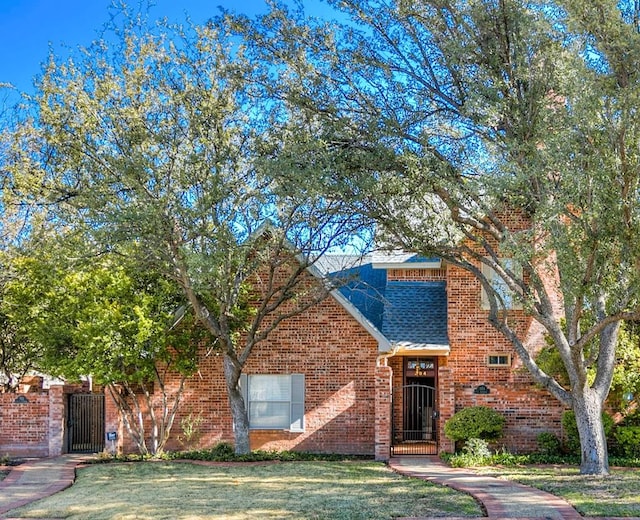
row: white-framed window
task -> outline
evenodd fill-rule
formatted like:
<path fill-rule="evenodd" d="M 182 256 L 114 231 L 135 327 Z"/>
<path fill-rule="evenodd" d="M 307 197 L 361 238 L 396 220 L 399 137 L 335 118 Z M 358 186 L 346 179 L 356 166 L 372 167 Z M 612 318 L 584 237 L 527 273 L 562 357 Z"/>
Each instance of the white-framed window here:
<path fill-rule="evenodd" d="M 272 375 L 268 374 L 246 375 L 241 376 L 240 384 L 247 409 L 250 429 L 280 429 L 294 431 L 304 431 L 304 401 L 305 387 L 303 374 Z"/>
<path fill-rule="evenodd" d="M 490 367 L 507 367 L 511 366 L 511 355 L 502 353 L 490 353 L 487 357 L 487 365 Z"/>
<path fill-rule="evenodd" d="M 482 272 L 489 282 L 496 293 L 502 300 L 505 309 L 522 309 L 522 304 L 515 296 L 514 292 L 509 288 L 507 284 L 498 274 L 494 269 L 484 264 L 481 265 Z M 501 260 L 504 269 L 513 273 L 516 279 L 522 279 L 522 268 L 520 264 L 516 263 L 513 259 L 506 258 Z M 482 308 L 486 310 L 490 308 L 488 295 L 483 286 L 481 292 L 481 302 Z"/>

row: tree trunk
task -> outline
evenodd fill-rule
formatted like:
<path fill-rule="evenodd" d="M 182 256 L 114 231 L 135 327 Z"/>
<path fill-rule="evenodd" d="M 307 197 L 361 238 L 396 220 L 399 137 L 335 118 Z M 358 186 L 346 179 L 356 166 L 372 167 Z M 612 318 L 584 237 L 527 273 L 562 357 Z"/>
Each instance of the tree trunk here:
<path fill-rule="evenodd" d="M 602 402 L 594 391 L 588 389 L 578 395 L 574 391 L 574 401 L 573 410 L 575 414 L 581 445 L 581 460 L 580 473 L 587 475 L 609 475 L 609 468 L 607 446 L 602 416 Z"/>
<path fill-rule="evenodd" d="M 249 429 L 248 415 L 243 397 L 239 387 L 239 381 L 241 373 L 241 368 L 225 353 L 223 361 L 224 371 L 234 429 L 235 449 L 235 454 L 250 454 Z"/>

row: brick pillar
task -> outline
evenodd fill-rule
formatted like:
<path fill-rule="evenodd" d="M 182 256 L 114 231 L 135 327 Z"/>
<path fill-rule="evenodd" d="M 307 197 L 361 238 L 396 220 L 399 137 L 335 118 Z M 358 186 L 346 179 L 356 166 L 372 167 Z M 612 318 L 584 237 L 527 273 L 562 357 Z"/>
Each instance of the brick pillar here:
<path fill-rule="evenodd" d="M 51 385 L 49 392 L 49 399 L 48 456 L 52 457 L 61 455 L 64 451 L 65 423 L 65 394 L 63 385 Z"/>
<path fill-rule="evenodd" d="M 455 412 L 455 388 L 451 369 L 445 366 L 440 366 L 438 370 L 438 409 L 439 413 L 438 430 L 438 448 L 439 452 L 453 452 L 455 448 L 454 443 L 444 435 L 444 424 Z"/>
<path fill-rule="evenodd" d="M 385 366 L 377 366 L 375 372 L 375 443 L 375 459 L 379 461 L 384 461 L 389 460 L 390 456 L 391 440 L 391 393 L 392 371 L 391 367 Z"/>
<path fill-rule="evenodd" d="M 124 427 L 120 415 L 119 409 L 108 388 L 104 387 L 105 401 L 105 433 L 116 432 L 116 441 L 114 442 L 105 439 L 105 448 L 108 452 L 115 448 L 115 453 L 122 453 L 124 450 Z"/>

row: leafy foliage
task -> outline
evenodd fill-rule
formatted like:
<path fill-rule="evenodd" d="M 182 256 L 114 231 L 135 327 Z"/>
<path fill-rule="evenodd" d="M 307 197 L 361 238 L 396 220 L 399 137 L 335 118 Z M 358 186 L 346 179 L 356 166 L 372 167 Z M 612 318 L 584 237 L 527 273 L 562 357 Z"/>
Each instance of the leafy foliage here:
<path fill-rule="evenodd" d="M 192 313 L 187 312 L 184 297 L 176 283 L 155 271 L 140 271 L 133 260 L 139 253 L 134 246 L 129 247 L 127 255 L 101 254 L 92 255 L 85 242 L 82 248 L 73 237 L 60 237 L 36 254 L 16 258 L 14 265 L 15 276 L 8 284 L 5 302 L 25 323 L 24 334 L 43 348 L 40 367 L 51 374 L 74 380 L 90 375 L 95 383 L 106 386 L 119 407 L 126 425 L 142 453 L 159 454 L 168 439 L 181 396 L 184 380 L 196 371 L 199 342 L 206 337 L 204 329 L 197 326 Z M 154 387 L 161 398 L 156 402 L 152 397 Z M 149 432 L 145 429 L 145 423 L 153 425 Z"/>
<path fill-rule="evenodd" d="M 614 436 L 617 443 L 618 450 L 627 458 L 640 458 L 640 426 L 618 426 L 615 430 Z"/>
<path fill-rule="evenodd" d="M 562 447 L 562 443 L 560 439 L 554 434 L 550 432 L 542 432 L 536 436 L 538 447 L 539 453 L 552 456 L 561 454 Z"/>
<path fill-rule="evenodd" d="M 447 437 L 455 441 L 466 441 L 473 439 L 495 440 L 501 437 L 505 419 L 500 413 L 491 408 L 480 406 L 475 406 L 462 409 L 457 412 L 449 419 L 445 423 L 444 430 Z"/>
<path fill-rule="evenodd" d="M 385 161 L 370 161 L 377 168 L 355 165 L 341 186 L 355 207 L 376 218 L 381 240 L 388 247 L 439 256 L 473 274 L 487 294 L 488 321 L 509 340 L 534 379 L 567 406 L 580 411 L 600 409 L 611 387 L 620 321 L 640 318 L 640 225 L 640 123 L 636 113 L 640 97 L 638 3 L 610 0 L 533 3 L 432 1 L 383 3 L 366 0 L 331 2 L 349 20 L 342 25 L 320 24 L 298 12 L 277 8 L 247 30 L 255 40 L 255 53 L 269 59 L 276 58 L 291 79 L 284 94 L 317 117 L 324 132 L 334 132 L 336 142 Z M 561 358 L 568 379 L 562 383 L 541 369 L 515 323 L 510 301 L 517 303 L 546 330 Z M 606 447 L 597 418 L 580 421 L 583 435 L 597 450 L 584 450 L 583 473 L 607 473 Z M 494 272 L 502 282 L 494 285 L 487 272 Z M 560 291 L 563 305 L 556 305 Z"/>
<path fill-rule="evenodd" d="M 313 159 L 326 144 L 317 138 L 317 124 L 279 95 L 277 87 L 265 79 L 272 66 L 249 60 L 244 46 L 232 35 L 232 23 L 225 17 L 216 17 L 201 27 L 152 24 L 124 8 L 104 38 L 66 61 L 50 56 L 32 105 L 14 132 L 7 167 L 14 177 L 30 177 L 37 194 L 25 187 L 20 194 L 52 206 L 56 225 L 68 227 L 99 251 L 128 257 L 137 271 L 132 287 L 145 282 L 145 273 L 152 272 L 161 285 L 177 286 L 199 322 L 208 332 L 221 353 L 239 453 L 249 451 L 247 415 L 238 384 L 242 369 L 255 346 L 264 341 L 279 323 L 315 305 L 329 294 L 329 284 L 310 282 L 309 268 L 325 251 L 351 244 L 354 236 L 367 241 L 366 218 L 349 210 L 345 200 L 327 196 L 319 179 L 333 176 L 336 165 Z M 131 314 L 136 307 L 112 309 L 130 321 L 126 336 L 138 344 L 157 335 L 151 322 L 146 330 Z M 123 283 L 105 280 L 107 290 L 128 292 Z M 123 350 L 122 374 L 137 361 Z M 116 330 L 101 339 L 104 347 L 118 342 Z M 91 336 L 91 323 L 83 310 L 78 319 L 88 327 L 84 332 Z M 142 383 L 150 373 L 134 370 Z M 104 356 L 115 356 L 113 350 L 103 348 Z M 147 302 L 136 302 L 143 315 Z M 114 316 L 102 316 L 113 325 Z"/>

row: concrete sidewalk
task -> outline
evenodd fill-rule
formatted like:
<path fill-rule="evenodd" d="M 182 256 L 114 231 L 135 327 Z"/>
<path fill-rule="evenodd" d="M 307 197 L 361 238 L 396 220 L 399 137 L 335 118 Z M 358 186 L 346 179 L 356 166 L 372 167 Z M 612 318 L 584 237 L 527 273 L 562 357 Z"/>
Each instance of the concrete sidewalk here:
<path fill-rule="evenodd" d="M 482 504 L 487 516 L 491 519 L 511 519 L 520 518 L 583 520 L 582 516 L 570 505 L 562 499 L 543 491 L 511 482 L 472 473 L 468 470 L 449 467 L 435 457 L 395 457 L 390 460 L 390 467 L 400 474 L 423 479 L 455 489 L 469 494 Z"/>
<path fill-rule="evenodd" d="M 0 481 L 0 518 L 11 518 L 3 515 L 11 510 L 61 491 L 72 485 L 75 479 L 75 468 L 91 456 L 79 455 L 73 455 L 64 455 L 59 457 L 33 460 L 14 467 L 11 472 L 4 480 Z"/>

